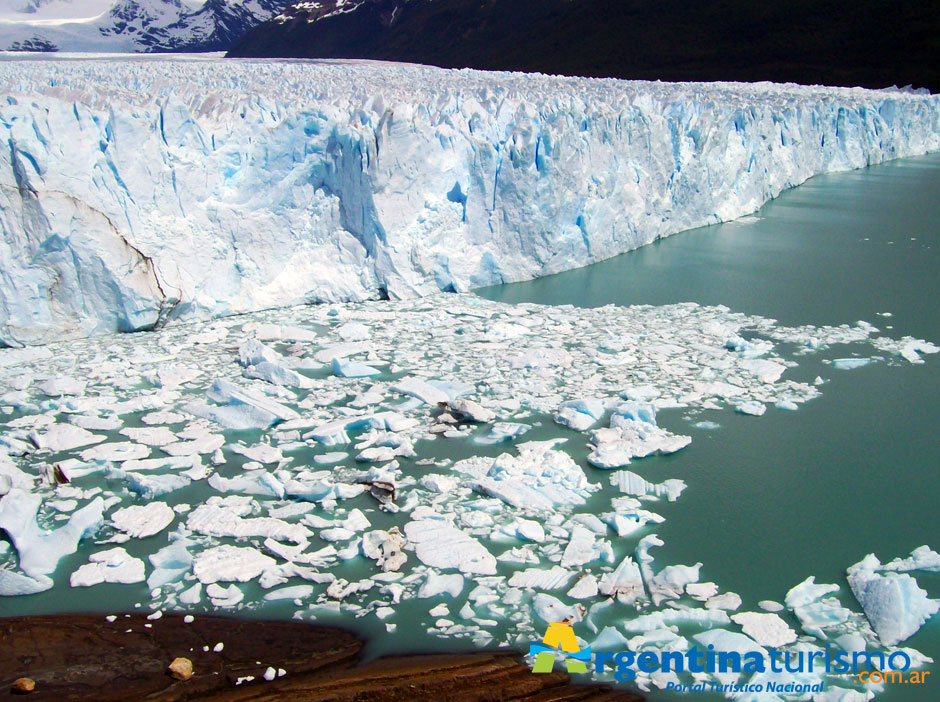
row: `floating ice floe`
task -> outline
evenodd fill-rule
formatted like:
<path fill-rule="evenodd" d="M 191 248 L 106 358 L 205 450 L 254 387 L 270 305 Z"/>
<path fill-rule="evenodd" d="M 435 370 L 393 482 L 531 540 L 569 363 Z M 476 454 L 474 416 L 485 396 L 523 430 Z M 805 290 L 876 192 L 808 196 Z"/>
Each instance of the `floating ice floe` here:
<path fill-rule="evenodd" d="M 99 443 L 105 440 L 106 436 L 96 435 L 78 426 L 71 424 L 55 424 L 46 431 L 39 439 L 38 444 L 40 448 L 46 448 L 54 452 L 68 451 Z"/>
<path fill-rule="evenodd" d="M 273 385 L 297 388 L 311 388 L 316 385 L 311 379 L 281 364 L 264 361 L 248 366 L 242 372 L 242 376 L 246 378 L 261 380 Z"/>
<path fill-rule="evenodd" d="M 754 416 L 762 416 L 766 411 L 766 405 L 757 401 L 746 401 L 735 405 L 735 410 L 739 413 Z"/>
<path fill-rule="evenodd" d="M 83 461 L 117 462 L 144 459 L 151 455 L 151 448 L 145 445 L 132 442 L 112 442 L 103 443 L 83 451 L 79 454 Z"/>
<path fill-rule="evenodd" d="M 598 540 L 593 532 L 580 525 L 575 525 L 572 530 L 570 539 L 562 555 L 561 565 L 566 568 L 582 566 L 593 561 L 600 560 L 611 564 L 614 559 L 613 551 L 609 542 L 602 540 Z"/>
<path fill-rule="evenodd" d="M 238 363 L 246 368 L 261 363 L 279 363 L 283 357 L 277 351 L 255 339 L 250 339 L 241 344 L 238 350 Z"/>
<path fill-rule="evenodd" d="M 22 490 L 28 492 L 32 490 L 35 484 L 36 478 L 22 470 L 15 464 L 4 454 L 0 451 L 0 497 L 15 489 Z"/>
<path fill-rule="evenodd" d="M 453 598 L 459 597 L 464 587 L 465 582 L 463 576 L 459 574 L 438 574 L 433 572 L 429 572 L 426 579 L 422 584 L 418 590 L 417 597 L 424 599 L 446 594 Z"/>
<path fill-rule="evenodd" d="M 371 366 L 358 362 L 342 358 L 334 358 L 332 361 L 332 370 L 335 375 L 346 378 L 362 378 L 376 376 L 381 374 L 380 370 Z"/>
<path fill-rule="evenodd" d="M 480 435 L 475 438 L 476 443 L 484 445 L 496 444 L 514 440 L 528 431 L 531 427 L 525 424 L 516 422 L 498 422 L 489 427 L 488 433 Z"/>
<path fill-rule="evenodd" d="M 145 505 L 135 505 L 117 510 L 111 516 L 111 523 L 118 529 L 133 538 L 143 538 L 154 535 L 164 530 L 174 521 L 176 515 L 172 508 L 165 502 L 152 502 Z"/>
<path fill-rule="evenodd" d="M 606 410 L 604 401 L 599 399 L 590 400 L 575 400 L 563 402 L 558 413 L 555 417 L 556 422 L 577 431 L 586 431 L 604 416 Z"/>
<path fill-rule="evenodd" d="M 852 619 L 853 613 L 836 598 L 827 596 L 839 591 L 839 586 L 834 584 L 816 584 L 815 577 L 811 576 L 787 593 L 785 601 L 787 606 L 799 620 L 804 631 L 821 639 L 828 638 L 827 633 L 841 628 Z"/>
<path fill-rule="evenodd" d="M 147 557 L 153 568 L 147 580 L 148 587 L 152 590 L 167 584 L 180 581 L 184 575 L 190 572 L 192 566 L 193 558 L 189 550 L 193 543 L 185 538 L 178 535 L 171 535 L 171 543 Z"/>
<path fill-rule="evenodd" d="M 259 323 L 247 327 L 245 331 L 252 331 L 256 335 L 258 339 L 270 341 L 305 342 L 314 342 L 319 339 L 315 331 L 303 327 L 288 325 L 269 323 Z"/>
<path fill-rule="evenodd" d="M 287 421 L 300 418 L 298 413 L 256 391 L 241 387 L 220 378 L 207 392 L 207 396 L 220 405 L 211 405 L 194 401 L 186 405 L 183 409 L 191 414 L 216 422 L 229 429 L 267 428 L 280 421 Z"/>
<path fill-rule="evenodd" d="M 676 479 L 670 479 L 658 484 L 649 482 L 633 472 L 624 470 L 612 473 L 610 477 L 610 483 L 619 489 L 622 493 L 639 497 L 665 497 L 670 502 L 676 501 L 686 487 L 686 482 Z"/>
<path fill-rule="evenodd" d="M 152 427 L 134 428 L 130 427 L 121 429 L 118 433 L 129 438 L 133 442 L 153 447 L 154 446 L 158 447 L 178 442 L 178 438 L 168 427 L 162 426 L 157 427 Z"/>
<path fill-rule="evenodd" d="M 940 353 L 940 346 L 923 340 L 906 337 L 896 340 L 885 337 L 878 337 L 872 341 L 874 347 L 880 350 L 892 353 L 903 358 L 911 363 L 924 363 L 922 355 L 926 355 Z"/>
<path fill-rule="evenodd" d="M 921 571 L 940 572 L 940 554 L 930 548 L 929 546 L 923 545 L 913 550 L 910 557 L 903 559 L 896 559 L 882 566 L 879 570 L 901 572 L 921 570 Z"/>
<path fill-rule="evenodd" d="M 850 370 L 866 366 L 873 362 L 874 359 L 868 358 L 844 358 L 840 359 L 835 359 L 831 361 L 832 367 L 844 370 Z"/>
<path fill-rule="evenodd" d="M 428 519 L 410 522 L 404 526 L 409 547 L 413 548 L 418 559 L 426 565 L 442 569 L 455 569 L 467 574 L 491 575 L 496 573 L 496 558 L 476 540 L 454 526 L 437 520 Z"/>
<path fill-rule="evenodd" d="M 265 593 L 264 598 L 267 601 L 292 600 L 306 600 L 310 598 L 314 591 L 314 586 L 310 585 L 299 585 L 280 588 Z"/>
<path fill-rule="evenodd" d="M 281 462 L 284 458 L 282 451 L 279 447 L 264 443 L 260 443 L 252 446 L 231 445 L 232 451 L 249 459 L 249 460 L 265 464 L 275 464 Z"/>
<path fill-rule="evenodd" d="M 878 572 L 882 567 L 880 562 L 872 553 L 847 570 L 848 584 L 882 643 L 886 646 L 893 646 L 913 636 L 929 618 L 940 610 L 940 601 L 930 599 L 926 591 L 920 588 L 916 580 L 906 573 L 887 572 L 883 575 Z"/>
<path fill-rule="evenodd" d="M 519 455 L 503 454 L 495 459 L 473 459 L 458 462 L 453 468 L 470 476 L 475 489 L 482 493 L 493 496 L 514 507 L 536 510 L 545 509 L 551 510 L 560 505 L 579 505 L 584 503 L 591 493 L 600 488 L 588 481 L 582 468 L 567 454 L 544 446 L 520 447 Z"/>
<path fill-rule="evenodd" d="M 596 577 L 592 574 L 588 573 L 580 577 L 577 581 L 566 593 L 567 597 L 578 600 L 583 599 L 590 599 L 596 597 L 599 591 L 599 587 Z"/>
<path fill-rule="evenodd" d="M 692 566 L 678 565 L 668 565 L 664 567 L 657 573 L 646 581 L 653 602 L 658 606 L 665 600 L 673 600 L 681 598 L 686 592 L 688 587 L 698 582 L 702 564 L 698 563 Z"/>
<path fill-rule="evenodd" d="M 45 394 L 51 397 L 57 397 L 65 395 L 80 396 L 84 394 L 87 384 L 85 381 L 81 381 L 71 377 L 58 377 L 49 380 L 41 384 L 38 389 Z"/>
<path fill-rule="evenodd" d="M 91 555 L 88 562 L 70 575 L 70 583 L 72 587 L 87 587 L 104 583 L 130 584 L 145 581 L 145 566 L 142 560 L 132 557 L 122 548 L 118 547 L 108 550 L 99 552 Z"/>
<path fill-rule="evenodd" d="M 610 427 L 595 430 L 592 435 L 592 441 L 595 447 L 587 459 L 591 464 L 601 468 L 615 468 L 628 465 L 633 458 L 641 458 L 659 453 L 664 454 L 676 453 L 691 442 L 691 437 L 674 435 L 657 426 L 655 409 L 652 404 L 629 401 L 619 404 L 615 409 L 610 421 Z"/>
<path fill-rule="evenodd" d="M 705 609 L 733 611 L 738 609 L 742 603 L 741 597 L 737 593 L 729 592 L 714 596 L 708 599 L 705 604 Z"/>
<path fill-rule="evenodd" d="M 37 594 L 51 589 L 55 584 L 51 577 L 40 575 L 34 578 L 4 567 L 0 567 L 0 596 L 15 596 Z"/>
<path fill-rule="evenodd" d="M 242 508 L 236 507 L 229 501 L 213 496 L 207 504 L 200 505 L 188 515 L 186 524 L 189 529 L 196 533 L 208 536 L 243 538 L 248 537 L 273 538 L 282 541 L 286 540 L 301 544 L 307 544 L 312 533 L 308 527 L 269 517 L 253 517 L 241 516 L 246 513 L 244 508 L 251 509 L 250 504 L 244 504 Z"/>
<path fill-rule="evenodd" d="M 473 391 L 473 387 L 464 383 L 435 380 L 426 380 L 411 376 L 395 382 L 391 387 L 393 391 L 412 396 L 430 405 L 445 404 Z"/>
<path fill-rule="evenodd" d="M 555 597 L 541 592 L 533 598 L 533 609 L 536 616 L 543 622 L 551 623 L 556 622 L 567 622 L 573 624 L 582 620 L 586 611 L 583 605 L 567 605 Z"/>
<path fill-rule="evenodd" d="M 730 616 L 731 620 L 742 627 L 743 632 L 761 645 L 770 648 L 778 648 L 797 641 L 797 634 L 777 614 L 768 613 L 742 612 Z"/>
<path fill-rule="evenodd" d="M 227 545 L 222 545 L 202 551 L 194 558 L 193 571 L 198 580 L 204 585 L 220 582 L 246 582 L 256 578 L 266 571 L 276 567 L 276 560 L 251 547 L 238 547 Z"/>
<path fill-rule="evenodd" d="M 598 586 L 599 592 L 603 595 L 616 598 L 624 604 L 632 604 L 639 598 L 645 596 L 645 590 L 639 567 L 630 556 L 626 556 L 614 571 L 601 577 Z"/>
<path fill-rule="evenodd" d="M 492 411 L 485 408 L 478 403 L 472 400 L 462 398 L 448 401 L 448 406 L 453 413 L 459 418 L 468 421 L 480 423 L 485 423 L 493 421 L 497 415 Z"/>
<path fill-rule="evenodd" d="M 71 514 L 66 524 L 54 530 L 41 529 L 37 522 L 37 515 L 43 499 L 38 495 L 15 489 L 0 499 L 0 529 L 6 531 L 18 553 L 20 569 L 28 576 L 35 578 L 51 575 L 62 558 L 75 552 L 81 539 L 94 533 L 103 524 L 104 499 L 97 497 L 80 509 Z"/>

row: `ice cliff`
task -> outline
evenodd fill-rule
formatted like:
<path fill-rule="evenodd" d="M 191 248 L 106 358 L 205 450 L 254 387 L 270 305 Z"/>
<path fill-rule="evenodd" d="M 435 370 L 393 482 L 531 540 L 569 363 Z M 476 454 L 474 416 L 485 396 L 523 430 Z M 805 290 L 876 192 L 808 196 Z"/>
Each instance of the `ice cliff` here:
<path fill-rule="evenodd" d="M 754 84 L 667 84 L 444 70 L 414 66 L 343 62 L 282 62 L 160 58 L 0 60 L 0 228 L 0 342 L 12 345 L 105 331 L 155 328 L 172 319 L 195 319 L 313 301 L 400 298 L 536 277 L 592 263 L 680 231 L 750 213 L 772 197 L 818 173 L 841 170 L 940 149 L 940 97 L 899 92 Z"/>

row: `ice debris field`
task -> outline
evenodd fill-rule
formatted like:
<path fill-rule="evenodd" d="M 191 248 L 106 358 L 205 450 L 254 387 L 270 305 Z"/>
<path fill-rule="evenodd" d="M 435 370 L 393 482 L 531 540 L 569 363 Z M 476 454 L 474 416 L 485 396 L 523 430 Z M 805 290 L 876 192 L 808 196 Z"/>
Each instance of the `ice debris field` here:
<path fill-rule="evenodd" d="M 155 617 L 168 610 L 262 613 L 287 605 L 289 615 L 308 620 L 367 619 L 385 631 L 493 646 L 523 647 L 542 636 L 547 622 L 568 621 L 592 650 L 687 650 L 694 644 L 735 651 L 822 651 L 826 644 L 847 651 L 896 651 L 939 609 L 911 573 L 940 570 L 940 556 L 926 546 L 884 565 L 873 554 L 849 568 L 843 584 L 797 582 L 789 592 L 767 593 L 759 611 L 741 611 L 742 598 L 707 579 L 708 563 L 670 564 L 656 560 L 661 506 L 705 485 L 685 485 L 681 459 L 668 464 L 675 474 L 654 476 L 645 457 L 682 451 L 691 439 L 659 426 L 658 413 L 681 412 L 691 424 L 730 407 L 749 415 L 795 410 L 818 395 L 823 384 L 788 380 L 806 353 L 895 365 L 919 362 L 940 348 L 921 339 L 891 339 L 867 322 L 835 327 L 784 327 L 768 319 L 695 304 L 587 309 L 502 304 L 467 295 L 439 295 L 409 300 L 306 306 L 170 327 L 153 333 L 120 335 L 0 351 L 0 529 L 0 603 L 35 593 L 115 586 Z M 815 700 L 863 701 L 881 689 L 877 684 L 855 689 L 854 676 L 832 676 Z M 642 690 L 693 680 L 662 672 L 637 678 Z M 761 674 L 760 682 L 816 682 L 823 673 Z M 699 673 L 694 679 L 735 682 L 737 675 Z M 929 658 L 904 648 L 916 667 Z M 761 694 L 761 702 L 792 697 Z"/>
<path fill-rule="evenodd" d="M 398 299 L 532 278 L 597 262 L 680 231 L 746 215 L 786 189 L 819 174 L 940 150 L 940 97 L 910 93 L 768 84 L 669 84 L 446 70 L 418 66 L 332 61 L 309 62 L 154 58 L 16 59 L 0 59 L 0 211 L 0 345 L 28 344 L 100 332 L 151 329 L 172 320 L 195 320 L 312 302 Z"/>

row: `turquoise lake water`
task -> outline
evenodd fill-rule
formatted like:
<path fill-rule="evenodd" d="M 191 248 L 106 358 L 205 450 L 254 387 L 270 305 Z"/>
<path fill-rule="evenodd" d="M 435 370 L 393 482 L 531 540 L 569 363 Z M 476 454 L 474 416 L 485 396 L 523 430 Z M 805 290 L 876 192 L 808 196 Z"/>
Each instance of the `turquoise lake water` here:
<path fill-rule="evenodd" d="M 678 455 L 655 459 L 663 468 L 645 474 L 683 478 L 690 486 L 677 503 L 663 506 L 667 522 L 657 530 L 666 543 L 656 557 L 670 563 L 704 562 L 703 576 L 743 596 L 745 608 L 755 608 L 760 599 L 782 600 L 787 590 L 809 576 L 844 587 L 844 569 L 872 551 L 883 561 L 905 556 L 918 545 L 940 546 L 940 361 L 930 356 L 925 364 L 897 367 L 875 364 L 849 371 L 834 369 L 817 356 L 804 358 L 791 376 L 799 380 L 826 379 L 822 396 L 792 413 L 771 410 L 759 420 L 725 411 L 698 415 L 721 425 L 715 432 L 691 428 L 680 412 L 662 412 L 661 425 L 693 437 L 692 445 Z M 853 172 L 817 177 L 766 205 L 752 218 L 683 233 L 593 266 L 534 281 L 479 290 L 482 296 L 501 301 L 590 306 L 697 302 L 775 318 L 786 324 L 840 324 L 866 320 L 894 337 L 909 335 L 938 342 L 940 333 L 940 155 L 893 162 Z M 895 687 L 876 698 L 885 701 L 926 702 L 940 699 L 940 671 L 931 684 Z M 940 617 L 936 617 L 906 644 L 940 661 Z M 917 581 L 935 597 L 940 597 L 940 575 L 916 573 Z M 654 692 L 650 700 L 674 698 Z"/>

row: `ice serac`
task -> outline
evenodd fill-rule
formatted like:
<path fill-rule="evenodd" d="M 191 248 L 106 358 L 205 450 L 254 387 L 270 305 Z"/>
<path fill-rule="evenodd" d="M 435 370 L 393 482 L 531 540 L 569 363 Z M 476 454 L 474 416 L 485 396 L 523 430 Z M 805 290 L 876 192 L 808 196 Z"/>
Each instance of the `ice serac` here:
<path fill-rule="evenodd" d="M 5 147 L 0 156 L 0 340 L 10 344 L 114 330 L 147 329 L 174 319 L 197 319 L 307 302 L 410 296 L 527 279 L 595 262 L 685 229 L 741 216 L 816 173 L 848 169 L 940 149 L 940 97 L 900 92 L 755 84 L 668 84 L 461 71 L 378 63 L 99 59 L 0 62 L 0 130 Z"/>

